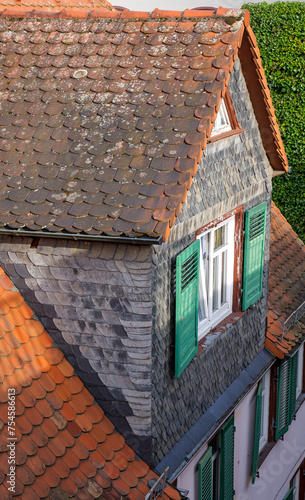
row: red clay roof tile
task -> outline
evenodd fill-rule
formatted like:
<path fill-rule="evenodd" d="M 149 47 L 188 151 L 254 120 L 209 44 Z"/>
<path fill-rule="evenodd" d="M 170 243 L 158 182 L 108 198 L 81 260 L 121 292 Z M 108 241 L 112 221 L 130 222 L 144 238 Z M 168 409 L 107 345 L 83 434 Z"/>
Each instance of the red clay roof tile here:
<path fill-rule="evenodd" d="M 35 407 L 31 408 L 30 408 L 26 411 L 26 415 L 28 415 L 28 417 L 35 426 L 41 424 L 43 420 L 43 418 L 41 414 L 36 406 L 37 405 L 40 403 L 41 403 L 41 401 L 37 401 L 35 404 Z"/>
<path fill-rule="evenodd" d="M 128 465 L 128 463 L 126 459 L 118 452 L 117 452 L 114 457 L 112 461 L 112 462 L 120 471 L 124 471 L 127 469 Z"/>
<path fill-rule="evenodd" d="M 78 470 L 82 470 L 81 471 L 86 477 L 91 478 L 95 476 L 96 474 L 96 469 L 94 465 L 88 460 L 81 462 L 78 468 Z"/>
<path fill-rule="evenodd" d="M 69 401 L 71 398 L 71 393 L 67 390 L 63 384 L 57 386 L 57 393 L 61 401 L 64 402 Z"/>
<path fill-rule="evenodd" d="M 41 425 L 41 427 L 44 433 L 50 438 L 52 438 L 57 435 L 58 431 L 58 429 L 56 425 L 50 420 L 52 419 L 45 419 Z"/>
<path fill-rule="evenodd" d="M 60 430 L 64 429 L 65 428 L 67 424 L 67 420 L 66 419 L 60 412 L 61 411 L 54 411 L 50 419 L 55 426 Z"/>
<path fill-rule="evenodd" d="M 70 469 L 74 469 L 78 467 L 79 463 L 79 459 L 72 449 L 68 449 L 65 454 L 63 458 L 63 460 Z"/>
<path fill-rule="evenodd" d="M 95 477 L 95 481 L 103 488 L 109 488 L 112 482 L 108 475 L 106 475 L 103 469 L 99 469 L 99 470 Z"/>
<path fill-rule="evenodd" d="M 41 476 L 42 478 L 47 484 L 50 488 L 54 488 L 58 486 L 60 483 L 61 479 L 59 475 L 55 472 L 54 467 L 47 467 L 43 475 Z"/>
<path fill-rule="evenodd" d="M 102 443 L 106 441 L 107 436 L 105 432 L 104 431 L 103 427 L 100 423 L 100 425 L 96 425 L 92 426 L 91 424 L 91 429 L 90 434 L 98 443 Z"/>
<path fill-rule="evenodd" d="M 53 392 L 56 387 L 56 385 L 54 381 L 49 375 L 48 373 L 43 373 L 37 369 L 35 372 L 35 376 L 35 377 L 32 378 L 39 378 L 39 383 L 40 383 L 47 393 L 48 392 Z M 34 366 L 30 364 L 26 364 L 28 365 L 25 365 L 25 368 L 30 365 L 30 366 Z M 39 374 L 38 376 L 36 376 L 37 374 Z M 39 375 L 40 375 L 40 379 L 39 376 Z"/>
<path fill-rule="evenodd" d="M 57 459 L 54 465 L 53 464 L 53 469 L 60 478 L 65 478 L 69 476 L 73 470 L 70 469 L 66 463 L 62 458 L 57 458 Z"/>
<path fill-rule="evenodd" d="M 76 413 L 72 408 L 69 403 L 64 403 L 64 404 L 61 410 L 62 415 L 69 421 L 73 421 L 75 419 L 76 415 Z"/>
<path fill-rule="evenodd" d="M 79 437 L 82 433 L 82 429 L 78 424 L 76 421 L 71 421 L 73 422 L 68 422 L 67 427 L 68 430 L 71 435 L 75 437 Z"/>

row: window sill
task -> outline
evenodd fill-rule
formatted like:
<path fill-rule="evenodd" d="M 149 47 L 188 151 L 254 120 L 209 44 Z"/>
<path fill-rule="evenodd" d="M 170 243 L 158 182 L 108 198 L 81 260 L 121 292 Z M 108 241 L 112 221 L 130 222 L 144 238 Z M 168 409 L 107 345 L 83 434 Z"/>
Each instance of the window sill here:
<path fill-rule="evenodd" d="M 302 393 L 298 398 L 296 402 L 296 413 L 297 413 L 302 404 L 305 400 L 305 393 Z"/>
<path fill-rule="evenodd" d="M 242 311 L 238 312 L 234 312 L 230 314 L 216 326 L 209 331 L 205 336 L 198 341 L 198 350 L 197 357 L 203 353 L 214 341 L 217 338 L 221 336 L 233 325 L 244 315 L 246 311 Z"/>
<path fill-rule="evenodd" d="M 272 449 L 276 444 L 276 442 L 275 441 L 271 441 L 267 443 L 266 443 L 265 447 L 262 450 L 259 455 L 258 468 L 258 472 L 259 470 L 259 469 L 268 455 Z"/>
<path fill-rule="evenodd" d="M 234 135 L 239 134 L 245 130 L 246 129 L 239 128 L 235 128 L 237 129 L 230 130 L 226 132 L 221 133 L 209 138 L 207 142 L 210 143 L 229 137 Z"/>

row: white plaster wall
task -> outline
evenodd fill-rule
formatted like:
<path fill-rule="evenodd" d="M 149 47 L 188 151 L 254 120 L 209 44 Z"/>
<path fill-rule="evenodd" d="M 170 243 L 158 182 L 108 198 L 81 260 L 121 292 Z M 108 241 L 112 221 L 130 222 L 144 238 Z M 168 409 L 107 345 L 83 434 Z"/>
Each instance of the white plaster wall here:
<path fill-rule="evenodd" d="M 299 467 L 305 456 L 305 401 L 298 410 L 296 421 L 293 421 L 288 431 L 284 436 L 284 440 L 279 440 L 269 453 L 259 470 L 260 477 L 255 480 L 256 484 L 252 485 L 251 479 L 255 409 L 257 385 L 255 386 L 244 399 L 236 409 L 234 415 L 234 422 L 236 429 L 234 445 L 234 487 L 236 492 L 235 500 L 283 500 L 289 489 L 289 483 Z M 197 477 L 198 463 L 207 448 L 206 443 L 199 451 L 180 475 L 177 480 L 177 487 L 189 490 L 189 500 L 197 500 Z"/>
<path fill-rule="evenodd" d="M 255 484 L 252 485 L 251 478 L 253 440 L 256 388 L 254 388 L 247 396 L 239 406 L 235 412 L 235 425 L 237 430 L 235 440 L 235 456 L 234 483 L 236 494 L 235 500 L 283 500 L 289 489 L 289 483 L 300 465 L 305 456 L 305 401 L 298 410 L 296 421 L 293 421 L 288 431 L 284 436 L 284 441 L 279 440 L 270 452 L 264 461 L 259 470 L 260 477 L 255 479 Z"/>
<path fill-rule="evenodd" d="M 198 488 L 197 479 L 198 463 L 203 455 L 207 449 L 208 445 L 204 444 L 200 449 L 194 457 L 189 463 L 185 469 L 180 475 L 177 480 L 177 484 L 178 488 L 189 490 L 188 497 L 192 500 L 198 500 Z"/>

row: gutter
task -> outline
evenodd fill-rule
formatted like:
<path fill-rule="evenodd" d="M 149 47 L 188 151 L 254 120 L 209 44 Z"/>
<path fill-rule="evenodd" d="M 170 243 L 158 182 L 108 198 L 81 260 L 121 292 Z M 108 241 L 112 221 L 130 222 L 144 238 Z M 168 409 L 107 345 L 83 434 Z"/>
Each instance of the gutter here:
<path fill-rule="evenodd" d="M 20 236 L 35 238 L 48 238 L 65 239 L 77 241 L 77 240 L 84 241 L 99 241 L 113 243 L 135 244 L 146 245 L 161 245 L 163 242 L 163 237 L 159 236 L 158 238 L 142 237 L 114 236 L 102 235 L 97 235 L 78 233 L 70 233 L 54 232 L 38 231 L 11 229 L 0 228 L 0 235 L 3 234 L 13 236 Z"/>

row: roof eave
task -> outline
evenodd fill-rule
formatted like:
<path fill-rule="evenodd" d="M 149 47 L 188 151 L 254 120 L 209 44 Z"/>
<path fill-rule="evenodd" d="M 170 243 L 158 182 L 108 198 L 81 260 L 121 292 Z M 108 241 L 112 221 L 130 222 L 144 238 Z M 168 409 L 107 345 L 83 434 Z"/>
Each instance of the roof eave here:
<path fill-rule="evenodd" d="M 22 237 L 41 238 L 50 238 L 63 239 L 87 241 L 99 241 L 113 243 L 131 244 L 148 245 L 161 245 L 163 242 L 163 237 L 162 235 L 156 238 L 148 237 L 145 236 L 133 237 L 122 235 L 115 236 L 102 234 L 87 234 L 83 233 L 53 232 L 49 231 L 18 229 L 0 228 L 0 234 Z"/>
<path fill-rule="evenodd" d="M 243 72 L 255 115 L 257 120 L 263 144 L 265 151 L 271 166 L 277 175 L 288 172 L 289 171 L 288 162 L 284 147 L 276 120 L 275 112 L 267 82 L 255 36 L 250 26 L 246 26 L 243 37 L 243 41 L 239 50 L 239 56 Z"/>

